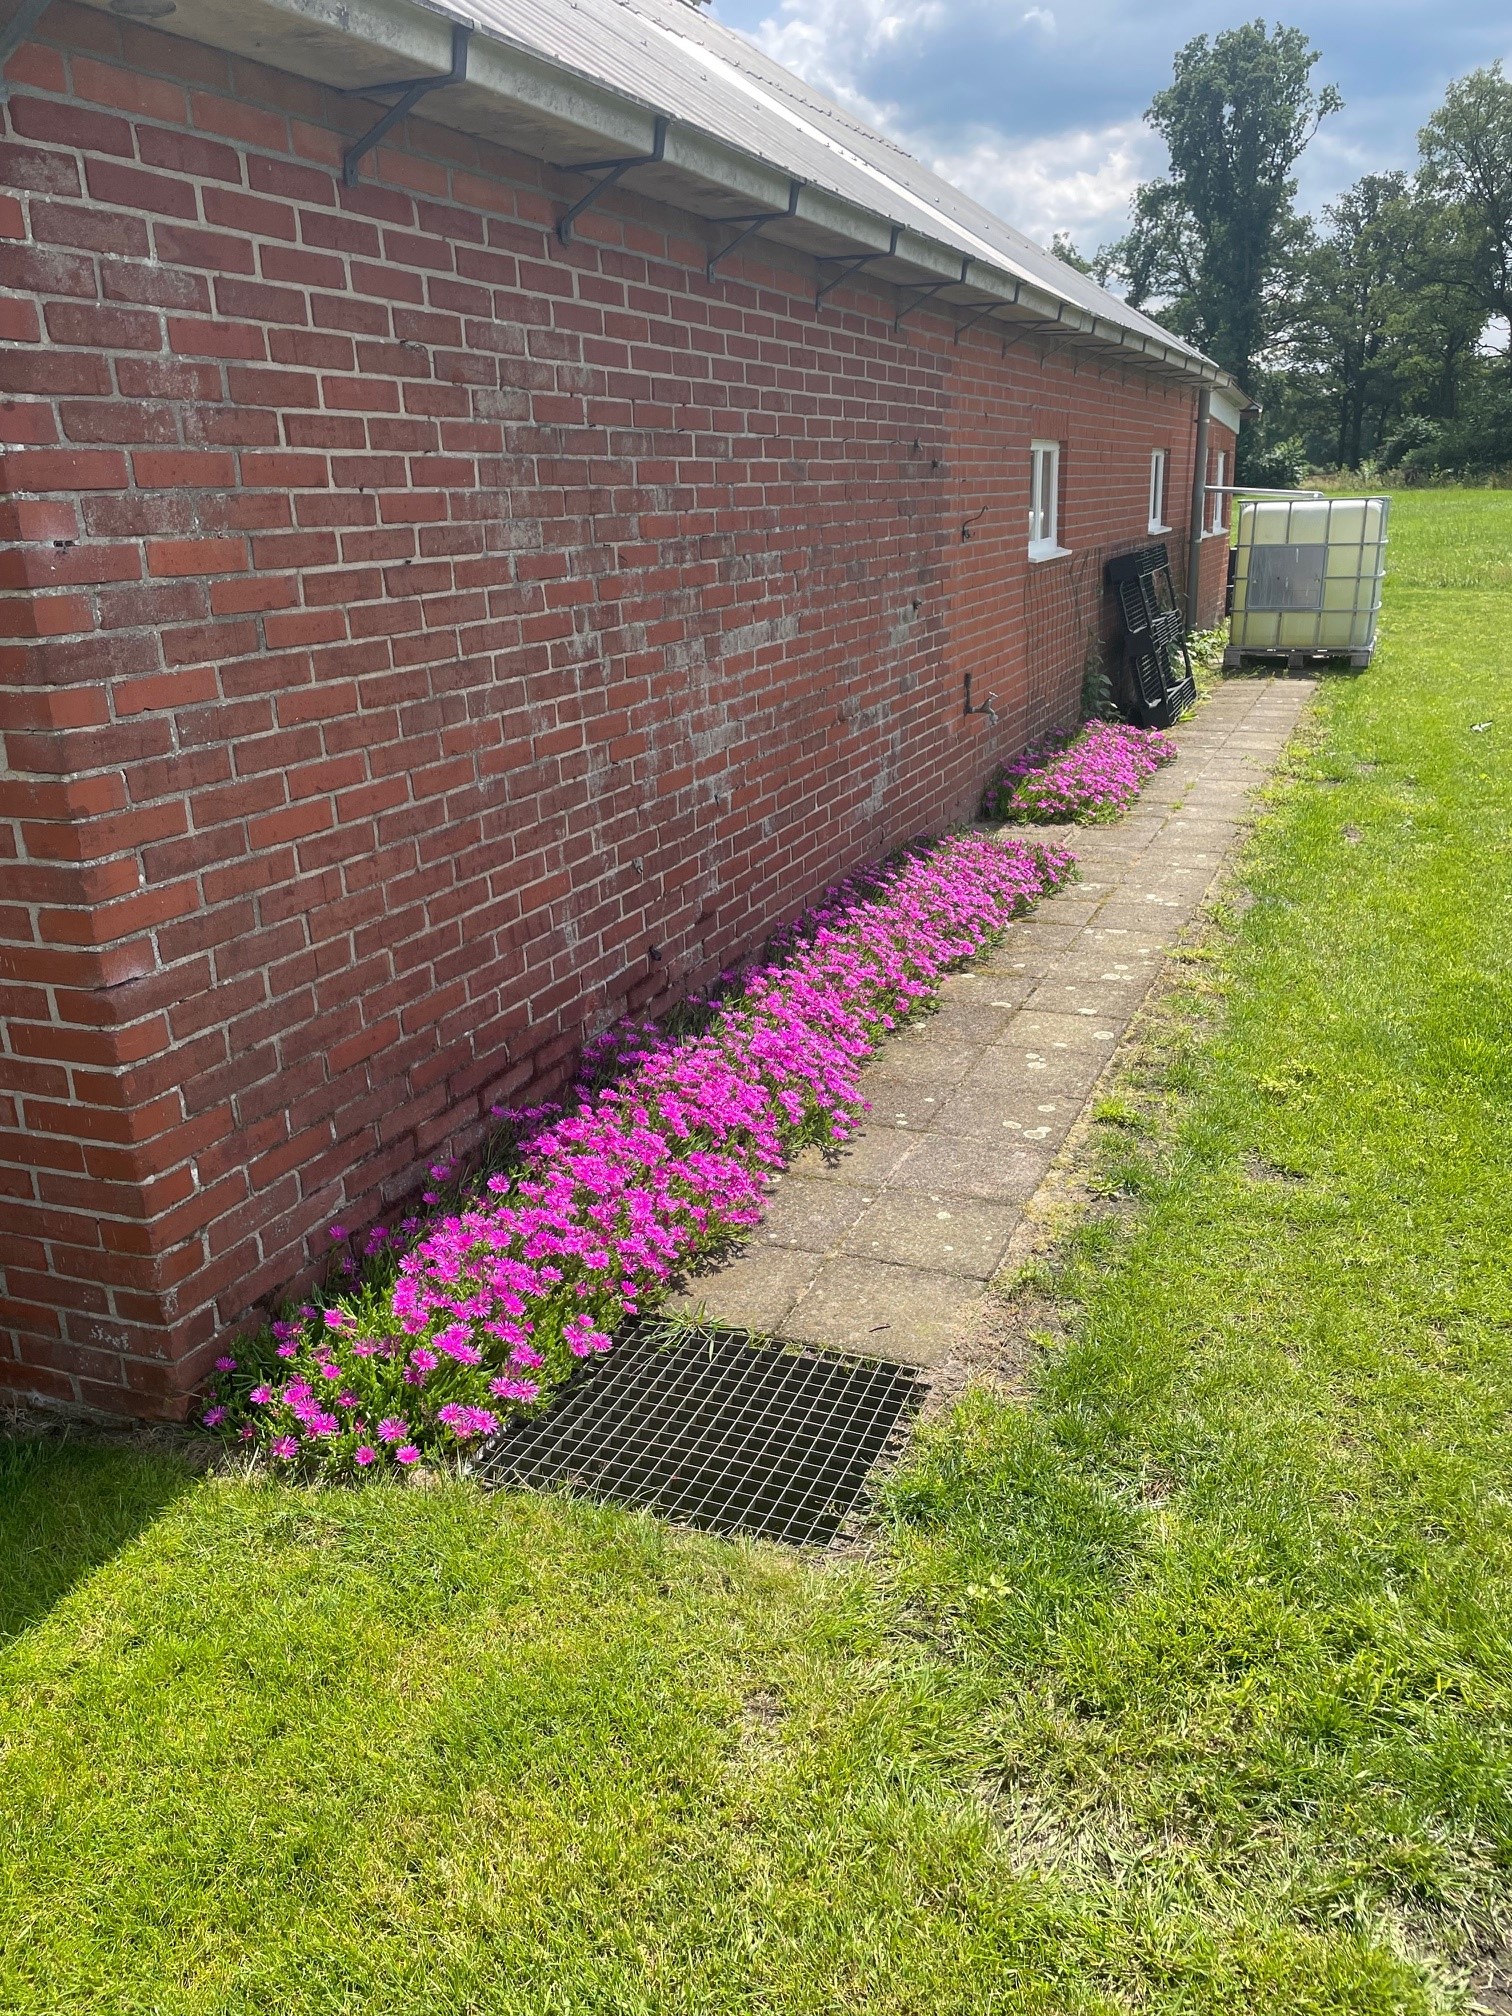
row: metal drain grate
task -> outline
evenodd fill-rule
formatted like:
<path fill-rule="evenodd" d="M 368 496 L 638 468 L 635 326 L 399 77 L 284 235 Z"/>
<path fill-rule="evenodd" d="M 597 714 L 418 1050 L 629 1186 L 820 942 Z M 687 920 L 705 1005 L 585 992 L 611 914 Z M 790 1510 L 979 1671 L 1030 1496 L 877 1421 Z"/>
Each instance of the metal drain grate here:
<path fill-rule="evenodd" d="M 630 1332 L 606 1358 L 584 1364 L 544 1413 L 512 1424 L 479 1458 L 478 1475 L 487 1484 L 506 1487 L 565 1487 L 581 1494 L 654 1511 L 667 1519 L 726 1533 L 742 1532 L 796 1544 L 829 1542 L 855 1505 L 874 1464 L 901 1431 L 922 1397 L 924 1385 L 915 1368 L 752 1338 L 746 1331 L 645 1324 Z"/>

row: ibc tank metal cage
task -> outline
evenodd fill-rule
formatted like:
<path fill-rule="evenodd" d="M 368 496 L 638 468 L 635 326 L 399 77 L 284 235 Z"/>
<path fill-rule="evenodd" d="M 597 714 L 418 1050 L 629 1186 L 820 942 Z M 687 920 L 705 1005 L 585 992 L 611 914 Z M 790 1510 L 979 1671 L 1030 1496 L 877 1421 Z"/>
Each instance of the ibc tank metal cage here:
<path fill-rule="evenodd" d="M 1359 669 L 1369 664 L 1373 654 L 1385 567 L 1389 505 L 1387 497 L 1329 498 L 1315 496 L 1282 499 L 1243 499 L 1239 506 L 1231 564 L 1231 632 L 1223 663 L 1230 668 L 1249 661 L 1284 658 L 1295 667 L 1310 658 L 1341 657 Z"/>

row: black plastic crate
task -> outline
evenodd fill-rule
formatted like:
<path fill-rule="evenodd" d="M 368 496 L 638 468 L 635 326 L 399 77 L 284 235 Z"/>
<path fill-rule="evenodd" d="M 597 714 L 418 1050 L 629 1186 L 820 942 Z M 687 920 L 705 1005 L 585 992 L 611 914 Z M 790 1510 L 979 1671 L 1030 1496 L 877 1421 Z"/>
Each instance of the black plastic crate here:
<path fill-rule="evenodd" d="M 1167 549 L 1162 541 L 1131 550 L 1107 562 L 1104 579 L 1113 590 L 1124 632 L 1121 703 L 1126 713 L 1140 725 L 1167 728 L 1195 701 L 1195 683 L 1185 640 L 1185 624 L 1174 590 Z"/>

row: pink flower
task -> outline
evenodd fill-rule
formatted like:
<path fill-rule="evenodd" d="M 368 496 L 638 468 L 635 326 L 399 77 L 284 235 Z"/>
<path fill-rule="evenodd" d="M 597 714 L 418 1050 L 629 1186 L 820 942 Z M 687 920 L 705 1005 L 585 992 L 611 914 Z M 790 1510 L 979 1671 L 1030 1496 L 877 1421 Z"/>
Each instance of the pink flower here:
<path fill-rule="evenodd" d="M 612 1347 L 612 1340 L 608 1335 L 597 1328 L 587 1316 L 579 1315 L 569 1319 L 563 1326 L 563 1335 L 570 1351 L 577 1356 L 586 1356 L 596 1352 L 606 1352 Z"/>
<path fill-rule="evenodd" d="M 238 1429 L 238 1440 L 244 1442 L 254 1440 L 256 1431 L 251 1423 L 245 1423 Z"/>
<path fill-rule="evenodd" d="M 437 1419 L 460 1439 L 468 1439 L 477 1434 L 491 1434 L 497 1432 L 497 1418 L 487 1410 L 450 1402 L 439 1409 Z"/>
<path fill-rule="evenodd" d="M 225 1373 L 234 1372 L 237 1368 L 237 1361 L 234 1356 L 224 1355 L 217 1358 L 214 1362 L 216 1370 Z"/>
<path fill-rule="evenodd" d="M 379 1440 L 388 1443 L 404 1441 L 410 1433 L 408 1425 L 402 1418 L 390 1417 L 381 1421 L 376 1432 Z"/>
<path fill-rule="evenodd" d="M 445 1327 L 434 1335 L 433 1341 L 437 1348 L 460 1363 L 467 1365 L 476 1365 L 482 1362 L 482 1352 L 472 1344 L 469 1328 L 465 1323 L 455 1323 Z M 419 1363 L 418 1354 L 412 1353 L 412 1361 Z"/>
<path fill-rule="evenodd" d="M 423 1373 L 433 1370 L 439 1362 L 437 1355 L 425 1346 L 416 1346 L 410 1354 L 410 1363 Z"/>
<path fill-rule="evenodd" d="M 502 1376 L 489 1381 L 489 1390 L 496 1398 L 529 1403 L 538 1397 L 540 1390 L 538 1383 L 524 1379 Z"/>
<path fill-rule="evenodd" d="M 282 1342 L 277 1347 L 276 1355 L 283 1360 L 292 1359 L 297 1355 L 298 1347 L 294 1342 Z"/>
<path fill-rule="evenodd" d="M 324 1322 L 327 1328 L 338 1331 L 345 1327 L 350 1320 L 348 1313 L 337 1306 L 324 1310 Z"/>
<path fill-rule="evenodd" d="M 354 1460 L 361 1467 L 366 1467 L 370 1465 L 376 1460 L 377 1452 L 373 1447 L 364 1444 L 358 1447 L 354 1453 Z"/>
<path fill-rule="evenodd" d="M 249 1391 L 248 1399 L 251 1404 L 260 1406 L 268 1404 L 273 1399 L 273 1392 L 271 1387 L 265 1384 L 259 1384 Z"/>
<path fill-rule="evenodd" d="M 326 1362 L 320 1366 L 321 1376 L 328 1380 L 338 1380 L 343 1376 L 341 1366 L 334 1362 Z"/>
<path fill-rule="evenodd" d="M 219 1425 L 225 1418 L 227 1410 L 224 1406 L 213 1406 L 205 1411 L 202 1417 L 203 1425 L 208 1428 L 213 1428 Z"/>
<path fill-rule="evenodd" d="M 412 1444 L 407 1444 L 396 1449 L 394 1453 L 396 1461 L 407 1466 L 415 1463 L 421 1460 L 421 1451 Z"/>
<path fill-rule="evenodd" d="M 344 1241 L 348 1236 L 348 1229 L 339 1223 L 333 1223 L 329 1229 L 329 1237 L 334 1241 Z"/>
<path fill-rule="evenodd" d="M 275 1439 L 271 1445 L 271 1452 L 273 1456 L 282 1460 L 294 1459 L 298 1452 L 298 1442 L 293 1436 L 285 1435 Z"/>

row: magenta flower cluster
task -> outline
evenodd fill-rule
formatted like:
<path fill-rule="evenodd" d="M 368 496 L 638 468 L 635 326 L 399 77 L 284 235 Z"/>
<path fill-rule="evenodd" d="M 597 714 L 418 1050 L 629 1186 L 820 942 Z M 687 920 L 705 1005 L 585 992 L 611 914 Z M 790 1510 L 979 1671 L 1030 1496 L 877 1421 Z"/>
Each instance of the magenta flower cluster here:
<path fill-rule="evenodd" d="M 985 788 L 984 817 L 1001 820 L 1090 823 L 1114 817 L 1132 802 L 1149 776 L 1177 756 L 1177 744 L 1163 732 L 1094 720 L 1071 738 L 1042 742 L 997 770 Z"/>
<path fill-rule="evenodd" d="M 1072 872 L 1072 855 L 976 833 L 958 835 L 831 895 L 783 936 L 777 958 L 727 982 L 695 1031 L 679 1040 L 649 1021 L 626 1025 L 588 1058 L 593 1074 L 612 1073 L 567 1114 L 533 1111 L 514 1170 L 492 1176 L 467 1204 L 426 1224 L 382 1289 L 353 1290 L 325 1310 L 310 1304 L 272 1327 L 270 1343 L 222 1366 L 214 1405 L 203 1418 L 287 1466 L 360 1473 L 400 1467 L 486 1439 L 510 1412 L 540 1404 L 576 1363 L 609 1350 L 617 1325 L 650 1305 L 689 1264 L 760 1221 L 770 1178 L 803 1141 L 842 1142 L 861 1118 L 860 1066 L 886 1033 L 932 997 L 945 973 L 980 952 L 1009 922 Z"/>

